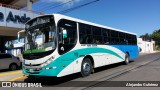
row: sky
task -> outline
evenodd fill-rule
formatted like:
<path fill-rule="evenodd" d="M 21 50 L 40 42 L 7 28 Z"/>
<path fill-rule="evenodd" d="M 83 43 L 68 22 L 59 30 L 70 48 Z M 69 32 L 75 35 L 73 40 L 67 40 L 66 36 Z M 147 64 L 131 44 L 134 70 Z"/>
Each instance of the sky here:
<path fill-rule="evenodd" d="M 147 33 L 151 34 L 154 30 L 156 30 L 160 29 L 160 0 L 100 0 L 97 2 L 93 3 L 89 5 L 64 14 L 65 15 L 80 19 L 95 23 L 111 27 L 127 31 L 135 33 L 139 36 L 144 34 Z M 55 13 L 74 7 L 84 4 L 88 2 L 95 1 L 93 0 L 74 0 L 71 2 L 67 4 L 57 7 L 56 6 L 72 0 L 40 0 L 40 1 L 33 4 L 33 10 L 40 12 L 44 12 L 46 14 L 50 14 Z"/>

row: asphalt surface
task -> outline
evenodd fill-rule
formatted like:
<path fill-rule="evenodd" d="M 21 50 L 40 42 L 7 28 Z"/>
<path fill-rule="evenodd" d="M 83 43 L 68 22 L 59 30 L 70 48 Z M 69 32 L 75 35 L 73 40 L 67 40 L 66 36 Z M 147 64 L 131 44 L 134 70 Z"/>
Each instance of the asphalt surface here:
<path fill-rule="evenodd" d="M 134 83 L 141 83 L 141 81 L 160 81 L 160 53 L 154 53 L 150 54 L 147 54 L 141 55 L 128 65 L 124 65 L 123 63 L 113 64 L 114 65 L 109 65 L 99 68 L 96 69 L 94 74 L 89 75 L 91 76 L 85 77 L 81 77 L 81 75 L 79 73 L 63 77 L 64 78 L 48 78 L 50 77 L 42 78 L 37 78 L 29 77 L 18 81 L 20 81 L 30 83 L 41 83 L 43 87 L 41 88 L 0 88 L 0 90 L 29 90 L 27 89 L 34 90 L 98 90 L 107 90 L 105 89 L 112 90 L 160 90 L 160 87 L 125 87 L 124 83 L 127 83 L 133 81 L 138 81 Z M 107 87 L 108 83 L 112 83 L 108 86 L 110 87 Z M 157 84 L 160 86 L 160 83 Z"/>
<path fill-rule="evenodd" d="M 23 75 L 22 72 L 22 70 L 11 71 L 6 69 L 7 70 L 0 70 L 0 81 L 9 81 L 13 79 L 13 78 L 20 77 Z"/>

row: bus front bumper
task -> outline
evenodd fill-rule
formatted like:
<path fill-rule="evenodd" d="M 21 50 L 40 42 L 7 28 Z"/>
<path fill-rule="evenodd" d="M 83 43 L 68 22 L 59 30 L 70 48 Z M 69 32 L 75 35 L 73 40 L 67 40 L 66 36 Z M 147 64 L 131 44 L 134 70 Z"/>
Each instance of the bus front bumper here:
<path fill-rule="evenodd" d="M 56 67 L 40 68 L 24 68 L 23 66 L 22 70 L 24 75 L 33 76 L 50 76 L 57 77 L 59 72 L 58 68 Z"/>

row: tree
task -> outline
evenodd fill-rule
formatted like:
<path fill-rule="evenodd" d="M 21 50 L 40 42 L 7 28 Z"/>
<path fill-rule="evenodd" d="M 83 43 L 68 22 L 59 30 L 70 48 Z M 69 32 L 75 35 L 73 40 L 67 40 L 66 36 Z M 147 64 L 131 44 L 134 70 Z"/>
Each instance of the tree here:
<path fill-rule="evenodd" d="M 141 38 L 145 41 L 151 41 L 151 34 L 146 33 L 145 35 L 141 35 L 140 38 Z"/>
<path fill-rule="evenodd" d="M 160 29 L 158 30 L 156 30 L 152 33 L 151 38 L 156 42 L 156 46 L 160 47 Z"/>

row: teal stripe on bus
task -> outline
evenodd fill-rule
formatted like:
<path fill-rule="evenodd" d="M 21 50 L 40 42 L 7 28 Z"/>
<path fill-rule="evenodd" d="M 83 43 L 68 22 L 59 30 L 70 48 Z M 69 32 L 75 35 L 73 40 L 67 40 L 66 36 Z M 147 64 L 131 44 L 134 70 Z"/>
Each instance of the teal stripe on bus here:
<path fill-rule="evenodd" d="M 54 69 L 54 71 L 48 73 L 48 70 L 46 73 L 42 73 L 48 75 L 49 73 L 52 77 L 53 74 L 53 76 L 57 76 L 60 72 L 73 62 L 79 58 L 81 57 L 79 56 L 86 55 L 97 53 L 105 53 L 110 54 L 122 59 L 123 61 L 124 59 L 122 57 L 115 52 L 111 50 L 102 48 L 82 48 L 84 49 L 80 49 L 68 52 L 69 53 L 64 54 L 55 60 L 50 64 L 45 67 L 45 68 L 47 67 L 51 67 L 55 66 L 58 67 Z M 74 53 L 78 53 L 78 57 L 74 55 L 76 54 Z M 65 67 L 62 66 L 65 65 Z"/>

